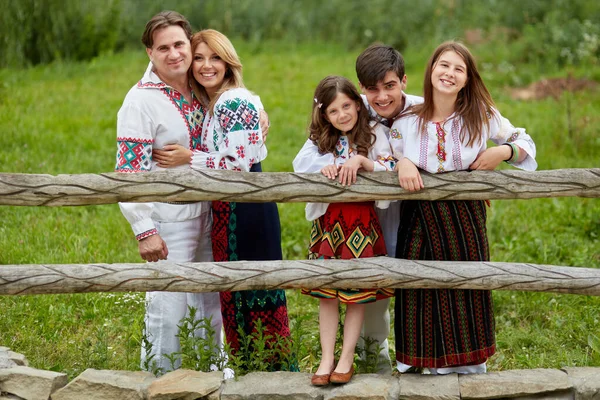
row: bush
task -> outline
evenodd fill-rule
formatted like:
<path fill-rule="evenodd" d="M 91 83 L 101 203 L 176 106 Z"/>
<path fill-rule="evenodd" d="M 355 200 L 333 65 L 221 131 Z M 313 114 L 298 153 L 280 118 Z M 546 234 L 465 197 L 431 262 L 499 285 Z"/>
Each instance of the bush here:
<path fill-rule="evenodd" d="M 14 0 L 1 14 L 0 35 L 3 39 L 0 43 L 0 66 L 23 66 L 47 63 L 56 60 L 87 60 L 107 51 L 113 51 L 116 47 L 121 17 L 120 16 L 120 0 L 109 0 L 101 2 L 82 2 L 78 0 L 28 0 L 18 1 Z"/>
<path fill-rule="evenodd" d="M 105 52 L 117 51 L 129 46 L 140 47 L 140 37 L 146 22 L 151 16 L 164 9 L 176 10 L 188 17 L 194 29 L 214 28 L 230 36 L 252 42 L 284 39 L 289 42 L 326 41 L 335 42 L 349 48 L 362 48 L 375 41 L 386 42 L 402 51 L 408 47 L 433 47 L 443 40 L 463 38 L 468 30 L 483 30 L 491 40 L 502 29 L 511 32 L 511 39 L 523 40 L 522 51 L 514 55 L 526 61 L 563 65 L 592 59 L 596 63 L 598 55 L 598 27 L 600 23 L 600 3 L 587 0 L 532 0 L 525 2 L 518 0 L 489 0 L 484 3 L 474 0 L 426 0 L 418 2 L 406 0 L 372 0 L 367 3 L 357 0 L 308 0 L 290 1 L 268 0 L 207 0 L 195 2 L 179 0 L 115 0 L 82 2 L 78 0 L 7 0 L 9 4 L 0 17 L 0 66 L 19 66 L 50 62 L 54 60 L 78 60 L 89 59 Z"/>

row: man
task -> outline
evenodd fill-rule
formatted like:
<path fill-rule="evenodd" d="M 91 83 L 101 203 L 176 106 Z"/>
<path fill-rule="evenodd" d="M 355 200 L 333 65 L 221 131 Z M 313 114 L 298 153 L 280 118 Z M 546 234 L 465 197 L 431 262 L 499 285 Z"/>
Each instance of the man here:
<path fill-rule="evenodd" d="M 402 55 L 392 47 L 381 44 L 373 44 L 363 51 L 356 60 L 356 71 L 360 87 L 363 93 L 363 100 L 368 106 L 372 116 L 388 127 L 392 125 L 393 120 L 411 105 L 424 102 L 421 97 L 408 95 L 403 92 L 406 87 L 407 79 Z M 366 304 L 363 336 L 376 341 L 375 345 L 379 345 L 381 349 L 378 358 L 378 373 L 391 373 L 388 338 L 390 331 L 390 317 L 389 310 L 390 298 Z M 376 209 L 383 232 L 389 257 L 395 257 L 399 217 L 400 201 L 391 203 L 388 209 Z M 363 349 L 365 344 L 359 343 Z"/>
<path fill-rule="evenodd" d="M 192 31 L 190 24 L 181 14 L 171 11 L 164 11 L 154 16 L 147 24 L 142 37 L 150 63 L 142 78 L 128 93 L 118 114 L 117 133 L 118 145 L 116 171 L 134 173 L 161 170 L 152 158 L 152 149 L 161 149 L 170 144 L 180 144 L 192 150 L 199 148 L 204 109 L 192 93 L 188 79 L 188 70 L 192 61 L 190 42 Z M 149 263 L 167 259 L 176 262 L 212 261 L 210 202 L 156 202 L 152 203 L 120 203 L 121 211 L 130 224 L 136 236 L 141 257 Z M 197 319 L 211 319 L 216 335 L 216 348 L 222 347 L 222 321 L 218 293 L 194 293 L 148 292 L 146 296 L 146 335 L 151 348 L 142 347 L 141 368 L 162 372 L 171 370 L 171 362 L 164 356 L 180 351 L 177 324 L 187 315 L 188 307 L 197 308 Z M 189 165 L 181 165 L 177 169 L 189 169 Z M 179 360 L 174 367 L 181 365 Z"/>

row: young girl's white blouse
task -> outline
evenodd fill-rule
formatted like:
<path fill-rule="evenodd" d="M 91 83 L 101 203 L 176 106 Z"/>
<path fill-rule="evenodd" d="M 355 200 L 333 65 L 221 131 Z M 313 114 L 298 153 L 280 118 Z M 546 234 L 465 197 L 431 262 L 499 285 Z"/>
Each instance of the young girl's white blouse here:
<path fill-rule="evenodd" d="M 318 148 L 309 138 L 293 161 L 294 171 L 298 173 L 320 173 L 321 169 L 326 166 L 331 165 L 341 166 L 349 159 L 357 154 L 354 150 L 350 148 L 348 140 L 345 135 L 340 135 L 336 147 L 335 153 L 320 154 Z M 368 158 L 374 161 L 374 171 L 391 171 L 394 167 L 394 161 L 386 134 L 386 127 L 378 123 L 373 122 L 371 126 L 376 137 L 374 144 L 369 150 L 368 154 Z M 305 215 L 308 221 L 314 220 L 325 214 L 329 203 L 307 203 L 305 210 Z M 389 205 L 390 201 L 376 201 L 377 207 L 386 209 Z"/>
<path fill-rule="evenodd" d="M 461 141 L 459 136 L 462 125 L 462 119 L 453 115 L 441 123 L 427 122 L 425 132 L 419 132 L 418 117 L 414 115 L 409 115 L 396 120 L 393 124 L 390 131 L 390 143 L 394 157 L 398 160 L 406 157 L 421 169 L 433 173 L 467 170 L 481 152 L 487 148 L 487 139 L 497 144 L 514 143 L 527 153 L 527 157 L 523 161 L 511 164 L 523 170 L 532 171 L 537 168 L 535 143 L 523 128 L 516 128 L 495 109 L 495 115 L 490 116 L 489 129 L 484 128 L 483 135 L 484 139 L 470 147 Z"/>

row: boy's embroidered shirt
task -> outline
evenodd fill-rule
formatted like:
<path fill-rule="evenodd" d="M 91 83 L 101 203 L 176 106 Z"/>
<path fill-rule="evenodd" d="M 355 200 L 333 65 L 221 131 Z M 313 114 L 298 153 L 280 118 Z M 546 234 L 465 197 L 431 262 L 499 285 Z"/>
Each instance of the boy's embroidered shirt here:
<path fill-rule="evenodd" d="M 361 93 L 361 97 L 365 106 L 369 112 L 370 118 L 380 123 L 389 129 L 393 126 L 393 121 L 384 118 L 378 115 L 374 110 L 369 104 L 366 95 L 362 94 Z M 402 111 L 406 110 L 410 107 L 414 105 L 423 103 L 423 97 L 412 95 L 407 94 L 403 92 L 402 93 L 404 100 L 404 107 Z"/>
<path fill-rule="evenodd" d="M 418 131 L 418 117 L 414 115 L 409 115 L 394 122 L 390 132 L 390 143 L 394 157 L 398 160 L 404 157 L 408 158 L 420 169 L 433 173 L 467 170 L 481 152 L 487 148 L 487 140 L 491 140 L 496 144 L 513 143 L 519 146 L 527 153 L 527 157 L 521 162 L 511 164 L 518 168 L 531 171 L 537 168 L 535 143 L 523 128 L 516 128 L 495 109 L 495 115 L 490 116 L 489 129 L 484 129 L 482 141 L 469 147 L 460 139 L 461 119 L 450 117 L 442 122 L 426 122 L 424 133 Z"/>
<path fill-rule="evenodd" d="M 356 155 L 356 151 L 350 148 L 348 138 L 342 134 L 338 139 L 334 152 L 323 154 L 319 153 L 318 147 L 309 139 L 307 140 L 302 148 L 293 161 L 294 172 L 301 173 L 320 173 L 321 169 L 326 166 L 331 165 L 341 166 L 349 159 Z M 371 125 L 376 137 L 375 141 L 368 154 L 368 158 L 374 161 L 374 171 L 393 171 L 395 163 L 386 133 L 388 129 L 381 124 L 373 122 Z M 311 221 L 321 216 L 326 212 L 328 203 L 307 203 L 305 211 L 306 218 Z M 382 208 L 388 208 L 390 201 L 377 201 L 377 207 Z"/>
<path fill-rule="evenodd" d="M 222 169 L 248 172 L 253 165 L 265 159 L 267 155 L 267 150 L 262 137 L 262 133 L 259 122 L 259 110 L 263 108 L 259 98 L 244 88 L 235 88 L 222 93 L 214 106 L 214 115 L 207 114 L 203 123 L 200 148 L 195 151 L 192 157 L 191 167 L 195 169 Z"/>
<path fill-rule="evenodd" d="M 165 84 L 152 70 L 152 63 L 149 63 L 147 70 L 141 80 L 130 89 L 118 113 L 117 124 L 117 150 L 115 171 L 129 173 L 162 170 L 152 158 L 152 149 L 161 148 L 168 144 L 178 144 L 193 149 L 200 149 L 200 137 L 205 111 L 200 102 L 193 95 L 192 104 L 188 103 L 182 94 Z M 161 220 L 177 221 L 193 218 L 200 215 L 203 203 L 195 203 L 185 206 L 162 203 L 119 203 L 124 217 L 129 221 L 138 240 L 157 233 L 154 221 Z M 189 169 L 188 165 L 175 167 L 179 169 Z"/>

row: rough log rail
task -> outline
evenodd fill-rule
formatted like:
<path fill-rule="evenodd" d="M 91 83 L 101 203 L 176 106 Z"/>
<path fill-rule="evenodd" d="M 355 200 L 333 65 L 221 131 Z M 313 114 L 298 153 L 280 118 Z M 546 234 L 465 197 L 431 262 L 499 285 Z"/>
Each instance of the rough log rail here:
<path fill-rule="evenodd" d="M 248 261 L 222 263 L 214 262 L 190 263 L 174 263 L 165 261 L 145 264 L 90 264 L 0 265 L 0 295 L 16 295 L 103 292 L 150 291 L 199 292 L 284 288 L 289 289 L 305 287 L 360 288 L 373 288 L 377 287 L 479 289 L 541 291 L 600 296 L 600 269 L 594 269 L 517 263 L 416 261 L 382 257 L 368 259 L 346 260 Z"/>
<path fill-rule="evenodd" d="M 343 202 L 394 199 L 446 200 L 485 199 L 525 199 L 551 197 L 600 197 L 600 168 L 587 169 L 565 169 L 530 172 L 514 170 L 459 172 L 423 176 L 426 189 L 415 193 L 406 192 L 399 187 L 395 173 L 363 173 L 355 185 L 344 187 L 338 183 L 330 181 L 320 174 L 268 173 L 246 173 L 227 171 L 164 171 L 134 174 L 113 173 L 69 175 L 0 174 L 0 205 L 35 206 L 66 206 L 108 204 L 119 202 L 176 201 L 195 201 L 216 200 L 246 202 Z"/>

